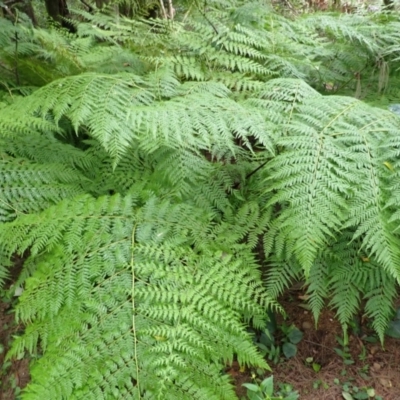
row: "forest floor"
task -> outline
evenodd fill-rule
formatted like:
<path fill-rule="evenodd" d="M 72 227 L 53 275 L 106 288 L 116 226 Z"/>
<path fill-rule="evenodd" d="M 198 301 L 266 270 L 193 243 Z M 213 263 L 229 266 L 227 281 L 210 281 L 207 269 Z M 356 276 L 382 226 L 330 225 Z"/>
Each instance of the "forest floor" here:
<path fill-rule="evenodd" d="M 299 400 L 329 400 L 366 399 L 373 400 L 380 397 L 384 400 L 400 400 L 400 340 L 386 337 L 383 349 L 372 330 L 364 324 L 361 328 L 362 335 L 349 335 L 349 343 L 345 358 L 355 362 L 348 366 L 344 362 L 344 357 L 339 355 L 335 349 L 344 351 L 337 338 L 343 338 L 343 331 L 333 312 L 327 309 L 322 312 L 316 329 L 311 312 L 303 308 L 305 302 L 301 300 L 304 294 L 287 292 L 280 302 L 287 313 L 288 317 L 284 322 L 283 318 L 278 319 L 278 325 L 283 323 L 287 326 L 294 325 L 304 333 L 303 338 L 297 346 L 297 355 L 289 360 L 282 359 L 275 365 L 269 361 L 276 388 L 281 384 L 288 384 L 300 394 Z M 243 383 L 252 382 L 251 376 L 253 371 L 241 371 L 236 363 L 229 372 L 234 377 L 237 393 L 240 398 L 246 394 L 246 389 L 242 387 Z M 364 340 L 365 337 L 377 339 L 375 343 L 370 343 Z M 313 362 L 320 369 L 317 373 L 313 366 Z M 376 397 L 367 397 L 367 390 Z M 343 397 L 343 393 L 347 393 L 353 396 Z"/>
<path fill-rule="evenodd" d="M 13 305 L 17 300 L 16 296 L 10 300 L 0 302 L 0 400 L 17 400 L 21 391 L 28 383 L 30 379 L 29 370 L 29 359 L 13 360 L 7 360 L 6 355 L 11 344 L 14 336 L 18 335 L 23 330 L 23 326 L 18 325 L 15 321 L 13 309 Z M 14 260 L 14 265 L 10 272 L 10 280 L 5 286 L 5 290 L 9 289 L 13 282 L 18 276 L 21 271 L 24 260 L 19 258 Z"/>
<path fill-rule="evenodd" d="M 355 362 L 348 366 L 334 348 L 344 351 L 337 338 L 344 334 L 332 311 L 326 310 L 322 313 L 316 330 L 313 318 L 309 310 L 303 309 L 302 292 L 288 292 L 280 301 L 289 316 L 285 321 L 279 316 L 277 323 L 289 326 L 293 324 L 305 334 L 297 347 L 297 355 L 289 360 L 281 359 L 277 364 L 269 363 L 273 371 L 275 385 L 288 384 L 300 394 L 299 400 L 346 400 L 342 393 L 362 393 L 356 398 L 364 399 L 368 389 L 384 400 L 400 400 L 400 340 L 386 338 L 384 350 L 378 342 L 372 344 L 362 339 L 374 333 L 363 325 L 363 335 L 350 335 L 346 358 Z M 12 309 L 12 302 L 2 302 L 0 306 L 0 400 L 18 400 L 21 389 L 29 383 L 29 363 L 27 359 L 7 361 L 5 355 L 14 336 L 21 332 L 22 327 L 15 324 Z M 239 398 L 245 398 L 246 390 L 241 384 L 251 381 L 255 371 L 247 370 L 241 371 L 235 362 L 228 372 L 234 380 Z M 17 277 L 21 264 L 17 262 L 12 274 Z M 371 395 L 370 400 L 376 400 Z"/>

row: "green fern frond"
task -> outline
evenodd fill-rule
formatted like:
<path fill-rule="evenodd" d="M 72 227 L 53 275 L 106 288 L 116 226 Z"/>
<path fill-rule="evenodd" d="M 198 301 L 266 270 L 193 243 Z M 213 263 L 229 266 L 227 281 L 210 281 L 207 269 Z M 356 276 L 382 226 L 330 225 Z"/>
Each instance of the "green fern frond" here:
<path fill-rule="evenodd" d="M 285 289 L 288 289 L 293 282 L 301 278 L 302 274 L 301 266 L 295 261 L 288 261 L 270 260 L 268 263 L 268 268 L 266 280 L 266 287 L 272 298 L 276 299 L 284 293 Z"/>
<path fill-rule="evenodd" d="M 360 304 L 362 288 L 363 274 L 365 274 L 365 267 L 361 261 L 354 260 L 350 260 L 344 265 L 335 265 L 335 271 L 329 283 L 331 289 L 333 294 L 330 304 L 333 308 L 337 309 L 337 317 L 342 326 L 344 331 L 346 331 L 349 323 L 359 308 Z"/>
<path fill-rule="evenodd" d="M 64 199 L 75 197 L 76 195 L 84 193 L 83 187 L 85 180 L 83 176 L 79 176 L 76 170 L 70 169 L 58 164 L 49 164 L 41 165 L 19 158 L 9 158 L 4 156 L 0 163 L 0 182 L 2 189 L 0 197 L 0 221 L 6 221 L 12 219 L 21 214 L 43 210 L 49 206 L 55 204 Z"/>
<path fill-rule="evenodd" d="M 387 113 L 372 109 L 359 102 L 348 98 L 330 97 L 323 99 L 319 96 L 307 98 L 295 110 L 295 115 L 287 126 L 288 135 L 277 139 L 277 144 L 283 151 L 270 162 L 267 167 L 270 173 L 267 183 L 269 192 L 276 192 L 270 204 L 278 203 L 288 205 L 280 213 L 275 223 L 278 229 L 275 233 L 279 239 L 285 241 L 288 254 L 294 253 L 305 269 L 306 275 L 312 266 L 319 249 L 325 246 L 330 238 L 343 227 L 358 226 L 355 238 L 364 235 L 364 246 L 377 256 L 377 260 L 395 276 L 398 276 L 397 268 L 399 264 L 397 239 L 392 235 L 388 222 L 381 209 L 386 196 L 380 193 L 380 182 L 379 171 L 383 170 L 381 154 L 373 155 L 379 140 L 383 139 L 385 132 L 395 132 L 397 121 Z M 366 173 L 365 178 L 360 186 L 360 175 Z M 323 205 L 329 204 L 328 209 Z"/>
<path fill-rule="evenodd" d="M 21 354 L 24 350 L 36 351 L 39 339 L 44 354 L 32 367 L 33 384 L 27 386 L 25 398 L 77 399 L 108 398 L 118 392 L 131 397 L 145 394 L 152 397 L 199 399 L 235 399 L 234 394 L 226 377 L 218 377 L 222 361 L 231 362 L 235 353 L 240 363 L 257 365 L 266 368 L 266 364 L 258 354 L 240 321 L 243 316 L 261 316 L 269 301 L 261 285 L 254 280 L 254 275 L 237 255 L 226 258 L 214 253 L 197 253 L 189 248 L 192 235 L 184 227 L 194 225 L 181 214 L 166 222 L 154 204 L 136 211 L 132 197 L 106 197 L 96 200 L 86 196 L 51 207 L 42 214 L 24 216 L 5 226 L 0 235 L 15 234 L 19 252 L 29 247 L 38 265 L 33 276 L 27 279 L 17 312 L 17 317 L 28 324 L 25 334 L 15 341 L 11 355 Z M 171 223 L 183 226 L 173 235 L 181 238 L 172 246 L 168 245 L 168 233 L 162 241 L 156 236 Z M 152 209 L 159 215 L 152 216 Z M 17 250 L 11 245 L 9 251 Z"/>
<path fill-rule="evenodd" d="M 278 236 L 281 236 L 280 240 L 285 240 L 289 253 L 294 253 L 302 265 L 307 276 L 315 260 L 318 251 L 341 225 L 345 218 L 346 205 L 345 196 L 351 188 L 347 179 L 342 173 L 343 168 L 352 169 L 348 153 L 330 134 L 330 125 L 335 118 L 331 119 L 325 114 L 323 120 L 321 111 L 319 121 L 306 114 L 306 124 L 297 126 L 291 123 L 289 136 L 278 139 L 278 145 L 286 150 L 278 155 L 267 165 L 271 175 L 266 181 L 268 192 L 278 192 L 272 199 L 269 204 L 279 203 L 290 205 L 282 210 L 275 223 L 280 226 Z"/>
<path fill-rule="evenodd" d="M 96 162 L 97 156 L 92 155 L 62 141 L 57 139 L 49 132 L 46 134 L 30 131 L 29 134 L 3 138 L 0 138 L 0 149 L 4 152 L 16 158 L 24 158 L 30 161 L 36 162 L 40 164 L 62 164 L 66 166 L 77 168 L 83 171 L 87 172 L 93 169 Z"/>
<path fill-rule="evenodd" d="M 365 297 L 367 300 L 365 307 L 366 316 L 372 319 L 372 325 L 375 331 L 377 332 L 381 342 L 383 345 L 384 339 L 384 335 L 391 317 L 393 316 L 394 310 L 394 302 L 396 298 L 398 286 L 395 279 L 384 271 L 377 264 L 371 270 L 367 284 L 365 287 Z"/>
<path fill-rule="evenodd" d="M 325 275 L 325 291 L 332 291 L 333 295 L 330 304 L 337 309 L 338 320 L 343 324 L 344 329 L 358 310 L 361 298 L 366 299 L 365 310 L 366 315 L 372 319 L 372 324 L 383 344 L 384 334 L 390 318 L 393 314 L 393 302 L 396 295 L 396 280 L 379 265 L 374 258 L 370 259 L 362 249 L 362 243 L 361 239 L 348 242 L 353 235 L 352 231 L 347 231 L 339 241 L 331 246 L 326 255 L 326 263 L 329 263 L 329 275 Z M 326 278 L 330 276 L 328 284 Z"/>
<path fill-rule="evenodd" d="M 24 101 L 22 106 L 27 112 L 34 113 L 38 112 L 46 118 L 51 111 L 57 123 L 64 116 L 69 118 L 76 132 L 81 125 L 87 126 L 90 132 L 110 153 L 117 160 L 126 147 L 128 147 L 133 137 L 129 123 L 126 108 L 126 101 L 121 99 L 127 99 L 129 105 L 148 103 L 152 102 L 152 94 L 143 88 L 143 80 L 132 75 L 105 75 L 88 73 L 54 82 L 40 89 Z"/>
<path fill-rule="evenodd" d="M 1 137 L 13 137 L 22 134 L 29 134 L 33 131 L 42 132 L 58 132 L 59 130 L 51 121 L 47 121 L 30 115 L 25 115 L 23 119 L 16 119 L 14 115 L 18 113 L 17 109 L 14 109 L 15 104 L 13 104 L 9 107 L 0 109 L 0 121 Z"/>
<path fill-rule="evenodd" d="M 63 117 L 67 117 L 76 131 L 83 127 L 87 128 L 89 133 L 98 140 L 116 161 L 120 160 L 122 155 L 133 142 L 138 139 L 142 142 L 141 148 L 147 152 L 154 152 L 161 144 L 177 148 L 186 147 L 213 151 L 213 147 L 235 154 L 234 135 L 249 144 L 248 136 L 255 136 L 261 143 L 272 151 L 271 140 L 264 128 L 265 124 L 261 111 L 245 107 L 227 98 L 221 98 L 222 91 L 215 97 L 207 93 L 201 95 L 195 91 L 184 96 L 178 96 L 175 88 L 178 82 L 169 75 L 161 79 L 158 75 L 152 75 L 147 83 L 142 79 L 129 74 L 119 75 L 105 75 L 88 73 L 58 81 L 40 89 L 22 102 L 19 106 L 24 108 L 25 112 L 35 113 L 39 112 L 43 116 L 53 115 L 56 123 Z M 173 96 L 170 101 L 154 101 L 156 96 Z M 215 111 L 219 113 L 219 119 L 214 118 Z M 154 140 L 148 141 L 149 135 Z"/>
<path fill-rule="evenodd" d="M 309 297 L 308 302 L 311 308 L 315 322 L 317 325 L 321 312 L 326 304 L 326 300 L 328 297 L 330 292 L 329 289 L 329 279 L 331 270 L 328 263 L 325 259 L 321 257 L 321 258 L 316 260 L 312 267 L 311 267 L 309 276 L 307 282 L 308 286 L 307 289 L 307 294 Z"/>

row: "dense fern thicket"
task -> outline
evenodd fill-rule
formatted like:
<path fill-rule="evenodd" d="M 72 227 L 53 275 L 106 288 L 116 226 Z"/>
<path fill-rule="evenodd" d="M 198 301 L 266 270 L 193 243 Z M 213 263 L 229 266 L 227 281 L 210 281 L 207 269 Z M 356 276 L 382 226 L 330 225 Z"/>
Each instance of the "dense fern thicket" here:
<path fill-rule="evenodd" d="M 394 14 L 346 16 L 313 14 L 292 20 L 277 14 L 264 2 L 247 4 L 217 2 L 204 9 L 194 4 L 172 20 L 147 21 L 76 10 L 76 35 L 56 28 L 33 28 L 28 22 L 0 19 L 0 64 L 1 72 L 0 135 L 2 190 L 0 196 L 0 276 L 4 281 L 13 254 L 29 254 L 16 285 L 25 288 L 16 308 L 16 316 L 26 327 L 24 334 L 15 339 L 9 357 L 34 356 L 31 365 L 32 381 L 25 390 L 22 399 L 235 399 L 235 394 L 222 368 L 236 357 L 241 364 L 268 368 L 254 346 L 246 327 L 264 328 L 268 309 L 279 310 L 278 297 L 295 280 L 305 280 L 315 320 L 327 303 L 336 310 L 345 332 L 355 313 L 362 309 L 383 341 L 400 280 L 399 192 L 399 117 L 383 107 L 397 99 L 395 89 L 400 21 Z M 358 98 L 380 103 L 381 108 L 369 105 Z"/>

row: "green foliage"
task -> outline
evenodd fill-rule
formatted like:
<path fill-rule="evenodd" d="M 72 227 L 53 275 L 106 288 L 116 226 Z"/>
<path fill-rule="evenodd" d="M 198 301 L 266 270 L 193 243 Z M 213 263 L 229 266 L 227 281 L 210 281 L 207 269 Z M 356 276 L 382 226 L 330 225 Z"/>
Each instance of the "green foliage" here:
<path fill-rule="evenodd" d="M 25 19 L 15 24 L 0 18 L 0 66 L 2 70 L 0 100 L 0 185 L 0 279 L 4 279 L 13 254 L 30 254 L 16 283 L 25 287 L 16 309 L 16 317 L 27 327 L 23 335 L 15 340 L 8 357 L 23 357 L 26 351 L 40 356 L 31 365 L 32 381 L 23 393 L 23 399 L 235 399 L 228 377 L 220 372 L 235 358 L 242 364 L 268 368 L 246 329 L 249 324 L 258 330 L 266 326 L 267 313 L 280 308 L 275 301 L 293 281 L 305 280 L 315 320 L 328 300 L 345 329 L 362 306 L 381 340 L 394 313 L 393 302 L 400 281 L 399 210 L 399 117 L 389 111 L 367 105 L 346 93 L 360 97 L 360 83 L 376 94 L 385 90 L 382 82 L 394 78 L 383 65 L 399 67 L 396 42 L 400 26 L 398 18 L 306 16 L 293 21 L 274 13 L 271 7 L 231 2 L 211 2 L 206 10 L 196 4 L 171 21 L 131 20 L 102 12 L 91 14 L 79 10 L 76 35 L 53 28 L 33 28 Z M 287 344 L 295 344 L 299 337 L 287 331 Z"/>
<path fill-rule="evenodd" d="M 285 386 L 284 385 L 283 390 L 279 391 L 275 396 L 273 376 L 272 375 L 269 377 L 264 379 L 260 384 L 254 383 L 246 383 L 242 385 L 247 388 L 247 396 L 249 400 L 296 400 L 300 397 L 297 392 L 292 391 L 291 387 Z"/>
<path fill-rule="evenodd" d="M 391 321 L 390 322 L 388 327 L 385 333 L 389 336 L 398 339 L 400 339 L 400 309 L 399 307 L 396 311 L 396 313 L 395 318 Z"/>
<path fill-rule="evenodd" d="M 350 382 L 345 382 L 342 386 L 343 390 L 342 392 L 342 396 L 344 400 L 366 400 L 371 399 L 378 400 L 382 400 L 382 397 L 375 394 L 375 390 L 373 388 L 369 387 L 364 387 L 358 388 L 360 387 L 356 386 Z"/>
<path fill-rule="evenodd" d="M 237 354 L 241 363 L 254 363 L 265 367 L 240 323 L 240 316 L 262 315 L 262 306 L 267 300 L 257 279 L 257 269 L 244 268 L 242 260 L 233 254 L 231 259 L 216 253 L 190 249 L 190 233 L 186 227 L 189 220 L 197 238 L 203 234 L 200 220 L 207 219 L 192 208 L 178 207 L 165 219 L 164 211 L 173 209 L 170 204 L 161 204 L 154 198 L 150 198 L 139 209 L 140 200 L 135 201 L 133 196 L 115 196 L 96 199 L 86 196 L 64 201 L 37 215 L 27 215 L 11 223 L 5 236 L 14 232 L 18 249 L 30 248 L 36 263 L 32 278 L 26 280 L 26 289 L 20 300 L 17 315 L 23 322 L 32 321 L 23 336 L 15 342 L 11 355 L 22 355 L 24 350 L 37 351 L 38 339 L 45 355 L 33 365 L 31 372 L 35 384 L 31 386 L 26 398 L 108 398 L 118 392 L 122 395 L 136 397 L 140 389 L 156 397 L 169 392 L 169 398 L 232 398 L 232 392 L 224 375 L 217 379 L 220 360 L 232 361 L 233 353 Z M 208 388 L 207 382 L 213 376 L 214 388 Z M 259 306 L 254 301 L 255 296 L 262 301 Z M 71 373 L 71 380 L 61 378 Z M 98 370 L 95 377 L 88 371 Z M 157 382 L 149 376 L 158 376 Z M 181 227 L 180 218 L 186 222 Z"/>

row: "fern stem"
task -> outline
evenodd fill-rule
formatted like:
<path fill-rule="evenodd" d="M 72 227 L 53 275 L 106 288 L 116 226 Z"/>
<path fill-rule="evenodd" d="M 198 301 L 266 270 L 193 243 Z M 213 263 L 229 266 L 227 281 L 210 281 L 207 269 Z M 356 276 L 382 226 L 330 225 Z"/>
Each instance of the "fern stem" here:
<path fill-rule="evenodd" d="M 131 292 L 132 302 L 132 327 L 134 339 L 134 356 L 136 368 L 136 380 L 138 392 L 138 399 L 142 398 L 141 397 L 140 387 L 139 374 L 139 369 L 137 351 L 137 339 L 135 323 L 135 282 L 134 259 L 134 253 L 135 239 L 136 223 L 132 229 L 131 244 L 131 258 L 130 262 L 132 277 L 132 288 Z"/>

